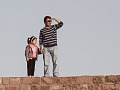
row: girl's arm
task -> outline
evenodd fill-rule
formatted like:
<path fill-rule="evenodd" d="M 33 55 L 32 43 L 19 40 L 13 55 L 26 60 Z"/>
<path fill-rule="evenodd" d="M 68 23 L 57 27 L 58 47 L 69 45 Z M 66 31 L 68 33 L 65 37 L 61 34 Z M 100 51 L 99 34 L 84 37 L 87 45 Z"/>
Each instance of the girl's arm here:
<path fill-rule="evenodd" d="M 29 58 L 27 56 L 26 61 L 29 61 Z"/>
<path fill-rule="evenodd" d="M 30 51 L 29 46 L 27 46 L 25 51 L 26 61 L 29 61 L 28 54 L 29 56 L 29 49 Z"/>

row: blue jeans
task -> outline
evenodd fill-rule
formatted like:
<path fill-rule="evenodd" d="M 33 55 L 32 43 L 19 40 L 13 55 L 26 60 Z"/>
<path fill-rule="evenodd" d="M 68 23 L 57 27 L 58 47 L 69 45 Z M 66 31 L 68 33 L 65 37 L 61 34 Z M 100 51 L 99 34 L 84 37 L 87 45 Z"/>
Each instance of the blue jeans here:
<path fill-rule="evenodd" d="M 59 70 L 58 61 L 58 47 L 56 46 L 52 47 L 44 47 L 43 49 L 43 53 L 44 67 L 44 76 L 49 76 L 49 69 L 50 59 L 50 55 L 52 57 L 53 67 L 53 76 L 59 76 L 59 73 L 58 68 Z"/>

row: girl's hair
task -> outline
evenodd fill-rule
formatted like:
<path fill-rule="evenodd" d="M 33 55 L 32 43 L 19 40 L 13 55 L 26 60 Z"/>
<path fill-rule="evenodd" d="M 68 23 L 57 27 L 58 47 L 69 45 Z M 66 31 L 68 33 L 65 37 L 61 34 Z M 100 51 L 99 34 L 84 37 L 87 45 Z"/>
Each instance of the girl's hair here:
<path fill-rule="evenodd" d="M 31 42 L 31 38 L 28 38 L 27 41 L 28 44 L 32 43 Z"/>
<path fill-rule="evenodd" d="M 27 43 L 30 44 L 32 40 L 33 41 L 34 39 L 38 39 L 34 36 L 32 36 L 32 37 L 27 39 Z"/>
<path fill-rule="evenodd" d="M 34 36 L 32 36 L 31 39 L 32 42 L 34 39 L 38 39 Z"/>

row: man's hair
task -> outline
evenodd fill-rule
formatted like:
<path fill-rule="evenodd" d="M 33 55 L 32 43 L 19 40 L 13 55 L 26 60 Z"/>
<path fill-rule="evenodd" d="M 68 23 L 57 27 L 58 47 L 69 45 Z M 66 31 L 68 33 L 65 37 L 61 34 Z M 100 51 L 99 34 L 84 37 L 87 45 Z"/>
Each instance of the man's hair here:
<path fill-rule="evenodd" d="M 44 21 L 45 23 L 48 18 L 51 19 L 51 17 L 49 16 L 45 16 L 44 19 Z"/>

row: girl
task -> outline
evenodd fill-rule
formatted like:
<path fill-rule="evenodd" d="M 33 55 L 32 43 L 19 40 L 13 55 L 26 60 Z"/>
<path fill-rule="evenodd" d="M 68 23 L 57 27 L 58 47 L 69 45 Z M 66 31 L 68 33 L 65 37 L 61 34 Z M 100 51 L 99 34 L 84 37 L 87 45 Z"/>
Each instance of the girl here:
<path fill-rule="evenodd" d="M 27 64 L 27 72 L 29 77 L 35 76 L 34 75 L 35 65 L 35 61 L 38 60 L 38 47 L 36 46 L 37 40 L 38 39 L 34 36 L 30 37 L 32 38 L 28 38 L 27 43 L 28 41 L 28 45 L 26 47 L 25 53 Z"/>

